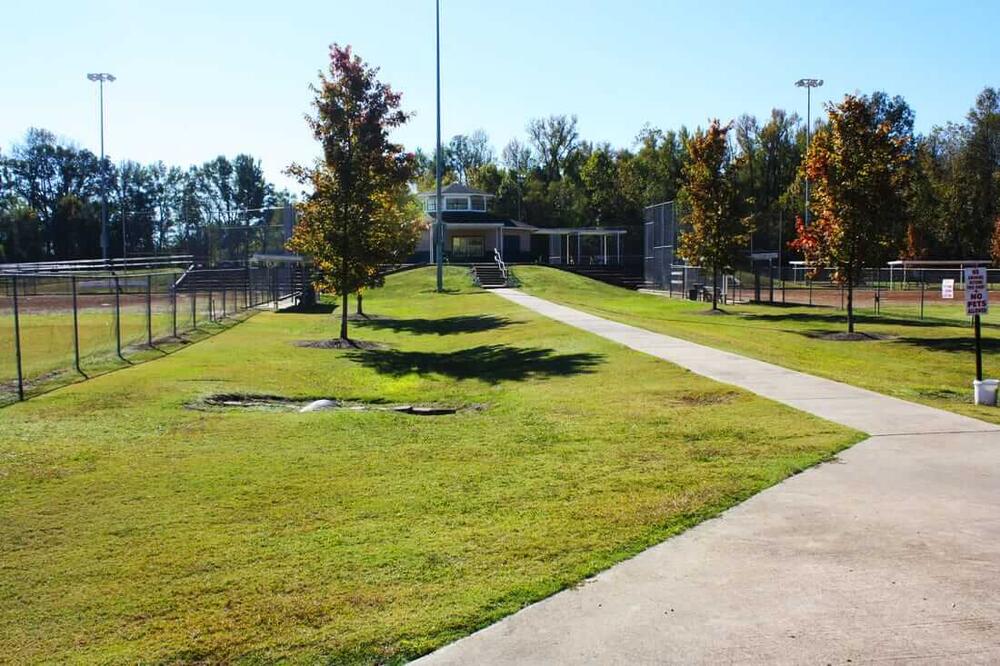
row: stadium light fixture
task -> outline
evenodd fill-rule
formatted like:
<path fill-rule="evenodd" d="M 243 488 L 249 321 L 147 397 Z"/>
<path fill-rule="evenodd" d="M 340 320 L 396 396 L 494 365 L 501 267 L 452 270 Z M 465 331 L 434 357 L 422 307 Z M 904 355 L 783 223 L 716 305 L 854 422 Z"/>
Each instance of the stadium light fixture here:
<path fill-rule="evenodd" d="M 87 80 L 99 83 L 100 144 L 100 161 L 101 167 L 100 172 L 101 202 L 101 236 L 100 240 L 102 252 L 102 259 L 106 262 L 109 258 L 109 241 L 107 223 L 107 179 L 104 149 L 104 112 L 103 91 L 104 83 L 116 81 L 116 77 L 108 73 L 87 73 Z M 123 229 L 123 245 L 124 243 L 124 227 Z"/>
<path fill-rule="evenodd" d="M 807 133 L 807 155 L 809 150 L 811 131 L 811 89 L 815 87 L 820 87 L 824 83 L 822 79 L 808 78 L 804 78 L 799 80 L 794 84 L 798 87 L 804 87 L 807 91 L 807 123 L 806 127 Z M 809 227 L 810 219 L 810 211 L 809 180 L 807 174 L 805 180 L 805 225 Z"/>

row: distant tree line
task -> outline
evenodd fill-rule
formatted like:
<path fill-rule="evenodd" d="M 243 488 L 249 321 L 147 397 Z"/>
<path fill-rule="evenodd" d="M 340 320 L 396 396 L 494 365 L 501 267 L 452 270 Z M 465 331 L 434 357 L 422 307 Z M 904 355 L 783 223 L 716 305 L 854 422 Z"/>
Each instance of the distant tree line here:
<path fill-rule="evenodd" d="M 444 182 L 461 182 L 496 194 L 496 212 L 539 226 L 632 226 L 641 224 L 645 205 L 684 198 L 685 170 L 691 159 L 691 142 L 703 130 L 643 128 L 629 149 L 589 142 L 579 135 L 576 116 L 556 115 L 529 121 L 525 137 L 510 140 L 497 155 L 484 131 L 453 137 L 443 148 Z M 908 160 L 904 207 L 894 211 L 892 251 L 898 256 L 948 258 L 988 257 L 1000 207 L 1000 92 L 988 87 L 978 96 L 964 121 L 933 128 L 928 135 L 912 136 L 912 159 Z M 795 219 L 803 214 L 806 129 L 798 115 L 775 108 L 765 120 L 747 114 L 735 119 L 726 135 L 725 173 L 733 191 L 730 215 L 747 222 L 746 250 L 785 250 L 796 234 Z M 434 151 L 417 150 L 417 185 L 420 190 L 432 190 L 435 174 Z M 876 92 L 871 97 L 892 104 L 903 131 L 913 135 L 913 112 L 904 99 Z M 825 120 L 816 118 L 813 132 L 823 131 Z"/>
<path fill-rule="evenodd" d="M 247 234 L 225 234 L 225 229 L 234 225 L 266 225 L 270 217 L 264 209 L 283 205 L 288 199 L 287 192 L 279 191 L 264 177 L 259 160 L 241 153 L 232 159 L 220 156 L 201 165 L 184 168 L 158 162 L 150 164 L 105 161 L 110 256 L 185 253 L 207 256 L 213 243 L 241 244 Z M 8 153 L 0 153 L 0 262 L 8 262 L 100 258 L 101 198 L 101 162 L 93 153 L 58 138 L 50 131 L 32 128 Z"/>

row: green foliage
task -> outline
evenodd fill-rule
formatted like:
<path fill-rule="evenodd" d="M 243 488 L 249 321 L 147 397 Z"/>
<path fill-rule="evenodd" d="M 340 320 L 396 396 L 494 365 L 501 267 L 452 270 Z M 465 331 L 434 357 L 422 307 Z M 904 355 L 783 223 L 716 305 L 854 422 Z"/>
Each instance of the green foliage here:
<path fill-rule="evenodd" d="M 107 176 L 108 216 L 112 257 L 121 253 L 124 239 L 129 252 L 146 254 L 180 252 L 209 256 L 213 248 L 210 239 L 215 228 L 224 225 L 262 225 L 268 222 L 260 208 L 279 205 L 289 197 L 277 191 L 264 177 L 259 161 L 242 153 L 231 160 L 221 156 L 202 165 L 184 170 L 158 162 L 147 165 L 127 160 L 115 165 L 108 158 L 104 165 Z M 49 131 L 32 128 L 8 156 L 0 156 L 0 243 L 6 255 L 24 261 L 95 258 L 100 256 L 100 161 L 91 152 L 61 140 Z M 22 215 L 21 208 L 32 209 L 40 227 L 38 233 L 22 231 L 16 236 L 9 220 Z"/>
<path fill-rule="evenodd" d="M 316 114 L 307 118 L 314 137 L 322 146 L 323 158 L 310 167 L 291 165 L 289 172 L 312 190 L 299 206 L 300 218 L 289 245 L 291 249 L 311 257 L 314 263 L 316 287 L 342 296 L 341 338 L 347 339 L 347 300 L 349 295 L 381 283 L 380 265 L 401 261 L 414 248 L 418 235 L 419 209 L 413 204 L 409 186 L 416 158 L 388 139 L 389 132 L 407 122 L 409 115 L 399 109 L 401 96 L 376 78 L 377 71 L 352 54 L 351 48 L 332 45 L 328 72 L 320 74 L 319 86 L 314 88 Z"/>
<path fill-rule="evenodd" d="M 1000 90 L 986 87 L 978 96 L 964 123 L 960 124 L 951 123 L 934 129 L 930 135 L 919 140 L 915 162 L 917 167 L 910 198 L 914 222 L 920 235 L 927 240 L 932 255 L 937 257 L 980 258 L 988 256 L 993 222 L 1000 213 Z"/>
<path fill-rule="evenodd" d="M 828 126 L 814 137 L 803 168 L 815 186 L 813 202 L 817 215 L 810 227 L 800 225 L 793 246 L 802 252 L 811 266 L 815 268 L 832 267 L 836 269 L 836 278 L 843 281 L 847 288 L 847 325 L 850 332 L 854 331 L 853 288 L 858 282 L 864 267 L 879 265 L 898 254 L 906 227 L 907 203 L 913 153 L 912 112 L 900 97 L 891 98 L 877 91 L 871 97 L 847 95 L 841 103 L 828 105 Z"/>
<path fill-rule="evenodd" d="M 698 130 L 687 142 L 689 159 L 684 168 L 684 201 L 689 210 L 685 220 L 686 228 L 680 233 L 679 254 L 694 265 L 710 268 L 714 277 L 713 309 L 717 308 L 719 273 L 733 266 L 748 237 L 746 220 L 736 217 L 735 192 L 727 137 L 732 125 L 723 126 L 717 119 L 711 122 L 707 130 Z"/>
<path fill-rule="evenodd" d="M 744 115 L 737 119 L 733 129 L 737 154 L 732 168 L 737 192 L 736 216 L 748 219 L 753 230 L 752 247 L 770 250 L 778 248 L 782 241 L 791 237 L 790 226 L 796 211 L 801 211 L 803 198 L 796 180 L 802 153 L 797 138 L 798 116 L 774 108 L 768 121 L 762 125 L 752 116 Z"/>

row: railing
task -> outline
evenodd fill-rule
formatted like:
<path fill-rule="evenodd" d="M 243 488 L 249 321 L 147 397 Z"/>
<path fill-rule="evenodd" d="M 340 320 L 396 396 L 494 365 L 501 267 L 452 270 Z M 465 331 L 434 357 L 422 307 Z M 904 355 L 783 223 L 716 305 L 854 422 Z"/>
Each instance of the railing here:
<path fill-rule="evenodd" d="M 194 259 L 192 255 L 172 255 L 156 257 L 140 257 L 82 260 L 35 262 L 0 264 L 0 274 L 16 274 L 27 273 L 35 275 L 45 274 L 100 272 L 130 270 L 151 270 L 171 268 L 181 268 L 192 264 Z"/>
<path fill-rule="evenodd" d="M 221 330 L 226 326 L 211 326 L 241 318 L 263 307 L 279 308 L 299 300 L 309 276 L 306 267 L 288 265 L 273 267 L 187 271 L 185 283 L 179 285 L 177 270 L 91 274 L 86 272 L 33 274 L 24 272 L 0 273 L 0 406 L 37 395 L 55 387 L 163 355 L 204 334 Z"/>
<path fill-rule="evenodd" d="M 506 266 L 498 249 L 494 247 L 494 259 L 504 279 L 507 280 L 508 276 Z"/>

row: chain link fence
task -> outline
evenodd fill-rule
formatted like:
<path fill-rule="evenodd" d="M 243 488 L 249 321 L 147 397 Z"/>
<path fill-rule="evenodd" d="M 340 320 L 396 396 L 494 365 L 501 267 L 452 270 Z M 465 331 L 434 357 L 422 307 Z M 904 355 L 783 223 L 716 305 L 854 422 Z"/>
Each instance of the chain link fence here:
<path fill-rule="evenodd" d="M 964 309 L 964 274 L 961 268 L 914 268 L 904 271 L 898 268 L 871 268 L 864 270 L 859 283 L 853 287 L 853 307 L 858 314 L 918 320 L 933 319 L 965 322 L 969 320 Z M 736 274 L 743 301 L 778 305 L 819 306 L 843 310 L 847 307 L 847 286 L 833 279 L 832 270 L 824 269 L 810 277 L 804 267 L 790 266 L 778 267 L 765 264 L 754 267 L 753 271 L 741 271 Z M 989 286 L 1000 285 L 1000 270 L 989 269 L 987 273 Z M 950 289 L 944 285 L 950 280 Z"/>
<path fill-rule="evenodd" d="M 303 264 L 287 263 L 273 266 L 91 274 L 0 273 L 0 405 L 22 400 L 55 387 L 159 356 L 199 336 L 220 330 L 223 325 L 243 318 L 258 309 L 296 302 L 309 278 Z"/>

